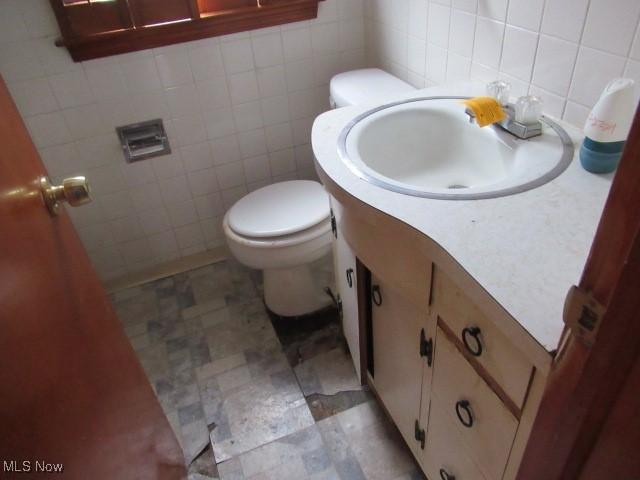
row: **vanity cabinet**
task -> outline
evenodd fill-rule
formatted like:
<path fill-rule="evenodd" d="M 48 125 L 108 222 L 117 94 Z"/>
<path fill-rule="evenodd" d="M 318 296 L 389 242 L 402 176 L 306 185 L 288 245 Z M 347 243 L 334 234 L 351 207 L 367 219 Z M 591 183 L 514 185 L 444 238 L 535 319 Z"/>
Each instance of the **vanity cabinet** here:
<path fill-rule="evenodd" d="M 357 368 L 363 366 L 363 375 L 399 431 L 427 476 L 436 480 L 514 480 L 539 406 L 551 358 L 448 254 L 427 237 L 396 220 L 335 189 L 331 201 L 335 219 L 336 237 L 334 243 L 336 281 L 343 306 L 344 330 Z M 349 280 L 347 273 L 357 264 L 359 276 Z M 362 283 L 356 291 L 355 281 Z"/>
<path fill-rule="evenodd" d="M 371 332 L 373 343 L 370 376 L 372 386 L 407 443 L 430 478 L 441 478 L 498 480 L 503 479 L 519 426 L 521 414 L 520 407 L 524 404 L 533 368 L 492 323 L 444 273 L 434 266 L 430 290 L 430 308 L 425 310 L 408 301 L 393 285 L 377 274 L 371 272 Z"/>

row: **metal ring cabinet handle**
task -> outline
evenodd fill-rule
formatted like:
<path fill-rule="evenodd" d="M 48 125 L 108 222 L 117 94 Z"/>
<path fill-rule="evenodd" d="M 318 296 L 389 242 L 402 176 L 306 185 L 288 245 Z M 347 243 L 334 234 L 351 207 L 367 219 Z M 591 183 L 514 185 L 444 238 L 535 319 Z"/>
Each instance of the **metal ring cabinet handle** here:
<path fill-rule="evenodd" d="M 348 283 L 349 288 L 352 288 L 353 286 L 353 274 L 354 272 L 352 268 L 350 268 L 346 270 L 347 285 Z"/>
<path fill-rule="evenodd" d="M 478 357 L 483 353 L 483 347 L 480 338 L 481 331 L 479 327 L 465 327 L 462 332 L 462 339 L 464 344 L 466 348 L 473 356 Z"/>
<path fill-rule="evenodd" d="M 461 400 L 456 403 L 456 408 L 455 406 L 457 416 L 462 425 L 468 428 L 472 428 L 474 421 L 473 414 L 471 410 L 469 401 L 465 400 Z"/>
<path fill-rule="evenodd" d="M 379 285 L 373 285 L 371 294 L 373 303 L 378 306 L 382 305 L 382 298 L 380 289 Z"/>
<path fill-rule="evenodd" d="M 455 480 L 455 476 L 451 475 L 444 470 L 445 469 L 440 469 L 440 476 L 442 480 Z"/>

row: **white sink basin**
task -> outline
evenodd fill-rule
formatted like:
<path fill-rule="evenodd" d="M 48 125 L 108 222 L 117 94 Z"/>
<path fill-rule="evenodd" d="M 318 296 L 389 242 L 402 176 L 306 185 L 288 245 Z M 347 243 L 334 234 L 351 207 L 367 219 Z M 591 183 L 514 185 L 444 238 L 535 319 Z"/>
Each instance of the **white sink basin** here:
<path fill-rule="evenodd" d="M 548 119 L 543 118 L 543 135 L 527 140 L 520 140 L 498 127 L 481 128 L 469 122 L 460 98 L 431 97 L 406 101 L 383 106 L 365 113 L 352 121 L 340 135 L 339 149 L 342 160 L 358 176 L 383 188 L 405 194 L 439 199 L 468 200 L 497 197 L 518 193 L 540 186 L 556 177 L 567 168 L 573 157 L 573 143 L 562 128 Z"/>

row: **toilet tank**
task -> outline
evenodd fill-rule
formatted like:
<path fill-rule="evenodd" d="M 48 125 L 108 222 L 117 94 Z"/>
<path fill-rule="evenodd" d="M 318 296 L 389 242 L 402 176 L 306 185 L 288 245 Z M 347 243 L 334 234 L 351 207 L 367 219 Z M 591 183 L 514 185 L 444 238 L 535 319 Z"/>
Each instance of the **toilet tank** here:
<path fill-rule="evenodd" d="M 414 91 L 414 87 L 400 79 L 378 68 L 370 68 L 350 71 L 336 75 L 330 81 L 330 102 L 332 108 L 339 108 L 347 106 L 364 106 L 377 105 L 394 96 Z"/>

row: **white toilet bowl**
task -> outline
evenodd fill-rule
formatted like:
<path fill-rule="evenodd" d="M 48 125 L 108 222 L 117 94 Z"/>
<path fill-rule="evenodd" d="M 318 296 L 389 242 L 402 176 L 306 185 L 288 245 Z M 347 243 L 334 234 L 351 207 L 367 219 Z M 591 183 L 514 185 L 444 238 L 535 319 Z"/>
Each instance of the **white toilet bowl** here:
<path fill-rule="evenodd" d="M 332 301 L 324 289 L 332 283 L 332 261 L 330 255 L 332 238 L 329 199 L 321 184 L 311 181 L 290 181 L 270 185 L 253 192 L 238 201 L 224 217 L 223 228 L 229 248 L 238 261 L 251 268 L 263 270 L 265 304 L 273 312 L 284 317 L 294 317 L 312 313 L 330 305 Z M 388 97 L 415 90 L 409 84 L 379 69 L 362 69 L 336 75 L 330 82 L 331 106 L 342 107 L 352 105 L 375 105 Z"/>
<path fill-rule="evenodd" d="M 238 201 L 226 214 L 223 221 L 223 229 L 231 252 L 238 261 L 251 268 L 263 270 L 265 303 L 272 312 L 285 317 L 299 316 L 315 312 L 330 305 L 332 299 L 323 291 L 327 284 L 322 280 L 327 276 L 320 275 L 314 270 L 322 269 L 322 263 L 330 263 L 331 237 L 330 207 L 327 194 L 319 183 L 311 181 L 289 181 L 271 185 L 255 191 Z"/>

